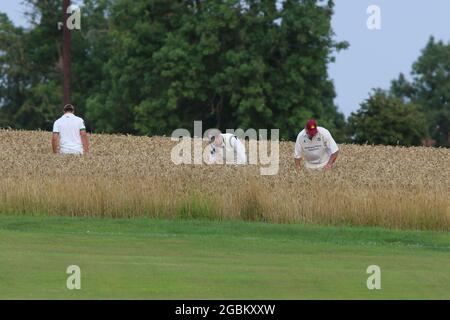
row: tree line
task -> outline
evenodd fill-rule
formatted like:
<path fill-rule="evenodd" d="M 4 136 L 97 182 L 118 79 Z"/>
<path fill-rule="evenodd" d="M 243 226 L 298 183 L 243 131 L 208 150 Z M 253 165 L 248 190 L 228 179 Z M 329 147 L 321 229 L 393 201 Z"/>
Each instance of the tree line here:
<path fill-rule="evenodd" d="M 294 139 L 308 118 L 315 118 L 332 132 L 337 141 L 345 142 L 415 145 L 422 144 L 425 139 L 441 146 L 449 146 L 449 60 L 450 45 L 431 39 L 418 61 L 414 64 L 411 83 L 401 74 L 388 90 L 377 89 L 347 121 L 334 103 L 335 91 L 332 80 L 328 78 L 327 65 L 333 62 L 336 52 L 348 47 L 348 43 L 335 41 L 331 25 L 334 3 L 330 0 L 266 0 L 84 0 L 81 8 L 82 18 L 81 31 L 72 31 L 72 101 L 92 132 L 125 133 L 144 135 L 169 135 L 176 128 L 192 129 L 194 120 L 203 120 L 204 127 L 229 128 L 279 128 L 282 139 Z M 0 13 L 0 127 L 51 130 L 52 123 L 62 112 L 62 32 L 57 26 L 62 17 L 62 0 L 25 0 L 30 27 L 26 29 L 14 25 L 5 14 Z"/>

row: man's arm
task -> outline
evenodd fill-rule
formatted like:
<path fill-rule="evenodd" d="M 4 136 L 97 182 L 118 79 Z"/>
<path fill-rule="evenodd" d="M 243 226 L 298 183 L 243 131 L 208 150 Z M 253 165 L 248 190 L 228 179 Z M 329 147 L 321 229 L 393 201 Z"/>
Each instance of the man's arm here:
<path fill-rule="evenodd" d="M 329 132 L 330 131 L 326 131 L 326 133 L 324 136 L 324 141 L 327 148 L 331 155 L 329 160 L 324 168 L 325 171 L 331 170 L 332 166 L 336 160 L 338 156 L 339 150 L 339 148 L 335 141 Z"/>
<path fill-rule="evenodd" d="M 53 132 L 51 141 L 52 143 L 52 148 L 54 154 L 58 153 L 59 149 L 59 133 Z"/>
<path fill-rule="evenodd" d="M 300 170 L 301 168 L 301 164 L 302 148 L 299 141 L 299 137 L 298 136 L 294 147 L 295 170 Z"/>
<path fill-rule="evenodd" d="M 296 170 L 300 170 L 301 168 L 301 158 L 295 158 L 295 168 Z"/>
<path fill-rule="evenodd" d="M 215 148 L 211 145 L 210 146 L 209 163 L 210 164 L 214 164 L 216 160 L 216 152 Z"/>
<path fill-rule="evenodd" d="M 83 146 L 83 150 L 84 154 L 90 153 L 89 152 L 89 142 L 88 135 L 86 131 L 86 130 L 81 129 L 83 130 L 80 130 L 80 134 Z"/>
<path fill-rule="evenodd" d="M 246 164 L 247 162 L 245 150 L 245 147 L 241 141 L 236 138 L 238 137 L 234 137 L 235 141 L 232 145 L 236 151 L 237 158 L 238 158 L 236 162 L 238 163 L 236 164 Z M 230 144 L 233 140 L 233 137 L 231 141 Z"/>
<path fill-rule="evenodd" d="M 339 151 L 337 151 L 331 155 L 329 160 L 324 169 L 325 169 L 325 171 L 331 170 L 332 165 L 333 165 L 336 160 L 338 156 Z"/>

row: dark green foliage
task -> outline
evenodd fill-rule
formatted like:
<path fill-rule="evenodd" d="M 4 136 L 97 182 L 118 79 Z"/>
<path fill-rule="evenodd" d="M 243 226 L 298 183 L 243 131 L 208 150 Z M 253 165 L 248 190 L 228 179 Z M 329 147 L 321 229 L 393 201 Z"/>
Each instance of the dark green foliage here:
<path fill-rule="evenodd" d="M 375 89 L 374 93 L 368 100 L 361 104 L 361 109 L 351 115 L 348 124 L 347 131 L 351 141 L 359 143 L 364 143 L 412 145 L 418 145 L 423 144 L 450 147 L 450 44 L 445 44 L 441 41 L 436 42 L 432 36 L 427 45 L 422 51 L 421 55 L 412 67 L 412 81 L 408 81 L 404 74 L 400 74 L 398 78 L 392 82 L 389 92 L 384 92 L 379 89 Z"/>
<path fill-rule="evenodd" d="M 29 129 L 41 128 L 49 129 L 56 115 L 54 105 L 62 99 L 61 85 L 59 80 L 60 74 L 58 63 L 58 53 L 57 46 L 52 46 L 50 41 L 41 44 L 38 38 L 44 38 L 52 39 L 53 35 L 46 26 L 26 32 L 23 28 L 14 27 L 11 22 L 5 14 L 0 13 L 0 122 L 0 126 L 5 127 L 9 126 L 18 128 Z M 49 66 L 46 70 L 43 65 Z"/>
<path fill-rule="evenodd" d="M 426 135 L 426 123 L 424 115 L 417 106 L 411 103 L 406 103 L 384 91 L 380 90 L 374 90 L 373 94 L 366 101 L 361 104 L 361 108 L 355 113 L 352 113 L 348 120 L 349 129 L 352 134 L 351 138 L 353 142 L 360 143 L 378 144 L 387 145 L 398 145 L 409 146 L 422 144 L 422 140 Z"/>
<path fill-rule="evenodd" d="M 437 145 L 450 147 L 450 43 L 444 44 L 442 41 L 436 42 L 432 37 L 419 58 L 413 66 L 413 70 L 412 74 L 414 79 L 412 84 L 415 89 L 415 93 L 411 99 L 421 106 L 427 117 L 429 134 L 432 138 L 436 140 Z"/>
<path fill-rule="evenodd" d="M 333 11 L 333 1 L 313 0 L 284 1 L 281 9 L 276 7 L 277 1 L 239 0 L 170 1 L 164 0 L 85 0 L 82 7 L 82 30 L 73 32 L 72 54 L 73 88 L 73 100 L 78 112 L 96 132 L 113 132 L 143 134 L 169 134 L 177 127 L 192 128 L 194 120 L 203 120 L 204 127 L 233 128 L 280 128 L 282 138 L 293 139 L 309 117 L 315 117 L 339 139 L 343 137 L 344 117 L 337 110 L 333 102 L 335 94 L 333 83 L 328 79 L 327 66 L 335 51 L 345 48 L 348 44 L 334 42 L 330 23 Z M 61 55 L 61 31 L 56 27 L 61 18 L 61 0 L 28 0 L 30 20 L 34 22 L 30 30 L 14 27 L 4 14 L 0 18 L 0 51 L 6 53 L 0 56 L 1 77 L 0 82 L 0 125 L 31 129 L 49 129 L 52 122 L 60 112 L 62 96 Z"/>
<path fill-rule="evenodd" d="M 418 59 L 413 65 L 412 72 L 412 81 L 410 82 L 401 74 L 398 79 L 393 81 L 391 88 L 392 94 L 404 100 L 417 104 L 425 115 L 427 122 L 427 136 L 436 141 L 436 145 L 441 146 L 450 147 L 450 43 L 445 44 L 441 41 L 436 42 L 432 36 Z"/>

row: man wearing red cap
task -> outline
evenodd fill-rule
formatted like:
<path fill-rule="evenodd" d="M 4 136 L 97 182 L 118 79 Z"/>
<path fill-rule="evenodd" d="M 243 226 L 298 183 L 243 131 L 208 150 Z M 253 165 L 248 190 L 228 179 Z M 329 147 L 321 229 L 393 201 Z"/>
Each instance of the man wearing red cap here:
<path fill-rule="evenodd" d="M 295 163 L 296 169 L 300 169 L 302 160 L 303 158 L 305 161 L 305 167 L 312 169 L 322 169 L 326 171 L 331 170 L 333 163 L 336 161 L 339 149 L 336 143 L 328 130 L 322 127 L 317 127 L 317 122 L 313 119 L 307 121 L 305 128 L 298 134 L 295 146 Z"/>

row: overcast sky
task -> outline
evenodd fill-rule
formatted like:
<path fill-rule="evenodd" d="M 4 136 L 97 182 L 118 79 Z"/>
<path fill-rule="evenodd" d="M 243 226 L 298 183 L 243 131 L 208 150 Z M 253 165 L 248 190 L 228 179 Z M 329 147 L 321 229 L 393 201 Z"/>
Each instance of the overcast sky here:
<path fill-rule="evenodd" d="M 450 42 L 450 0 L 335 0 L 335 14 L 332 22 L 337 40 L 344 40 L 350 42 L 350 48 L 337 54 L 337 62 L 329 66 L 329 76 L 334 81 L 337 95 L 336 102 L 339 108 L 346 116 L 359 108 L 359 103 L 365 100 L 373 87 L 388 88 L 391 80 L 397 77 L 400 72 L 409 74 L 412 64 L 417 58 L 431 35 L 446 42 Z M 0 11 L 6 12 L 12 21 L 18 25 L 27 25 L 23 14 L 24 8 L 21 4 L 22 0 L 0 0 Z M 366 11 L 371 4 L 380 7 L 381 19 L 381 30 L 368 30 L 366 22 L 370 15 Z"/>

